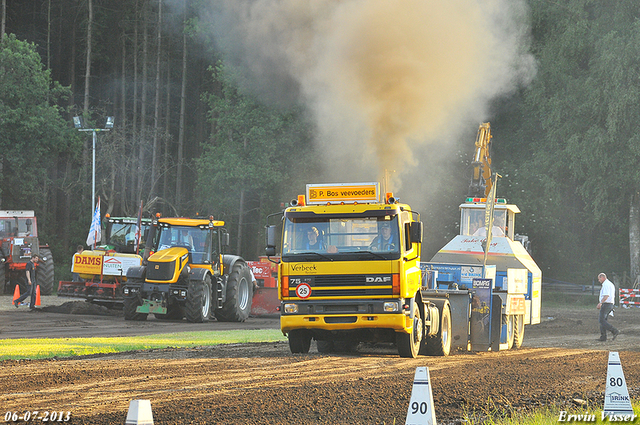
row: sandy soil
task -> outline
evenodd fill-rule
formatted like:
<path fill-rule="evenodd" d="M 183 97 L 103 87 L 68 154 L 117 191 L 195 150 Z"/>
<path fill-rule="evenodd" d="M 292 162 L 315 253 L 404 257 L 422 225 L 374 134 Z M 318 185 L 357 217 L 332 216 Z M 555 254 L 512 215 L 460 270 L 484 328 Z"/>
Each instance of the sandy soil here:
<path fill-rule="evenodd" d="M 291 355 L 286 343 L 244 344 L 188 349 L 171 349 L 66 359 L 31 361 L 3 361 L 0 370 L 0 402 L 6 412 L 31 410 L 69 412 L 73 424 L 101 424 L 124 423 L 131 399 L 151 400 L 155 424 L 382 424 L 405 423 L 415 367 L 428 366 L 431 375 L 436 415 L 439 423 L 458 423 L 466 413 L 480 418 L 487 413 L 508 414 L 545 405 L 569 406 L 586 402 L 593 413 L 602 409 L 608 351 L 619 351 L 629 391 L 634 399 L 640 389 L 640 350 L 637 337 L 640 332 L 640 309 L 617 309 L 611 322 L 623 332 L 615 341 L 598 342 L 597 310 L 581 308 L 548 309 L 543 307 L 544 323 L 526 327 L 523 349 L 490 353 L 457 353 L 446 358 L 422 357 L 415 359 L 400 359 L 392 347 L 361 345 L 353 355 L 320 355 L 313 346 L 308 355 Z M 69 300 L 45 301 L 39 311 L 31 312 L 24 308 L 5 308 L 10 299 L 0 301 L 1 337 L 45 336 L 128 335 L 208 329 L 278 327 L 278 318 L 252 318 L 241 324 L 168 322 L 153 320 L 132 324 L 115 315 L 56 313 L 47 310 Z"/>

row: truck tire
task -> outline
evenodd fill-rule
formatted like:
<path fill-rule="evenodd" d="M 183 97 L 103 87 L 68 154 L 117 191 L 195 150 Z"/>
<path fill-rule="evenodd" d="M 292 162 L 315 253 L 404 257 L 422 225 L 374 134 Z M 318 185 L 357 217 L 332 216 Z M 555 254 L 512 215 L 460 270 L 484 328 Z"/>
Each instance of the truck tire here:
<path fill-rule="evenodd" d="M 413 302 L 413 313 L 414 317 L 413 322 L 413 329 L 409 334 L 403 333 L 396 333 L 396 342 L 399 354 L 402 357 L 416 358 L 419 353 L 423 335 L 423 324 L 417 302 Z"/>
<path fill-rule="evenodd" d="M 436 356 L 447 356 L 450 354 L 451 346 L 451 315 L 449 303 L 445 303 L 440 314 L 440 327 L 436 335 L 427 339 L 424 344 L 422 352 L 429 355 Z"/>
<path fill-rule="evenodd" d="M 53 293 L 54 285 L 54 263 L 50 248 L 40 248 L 40 259 L 47 257 L 47 260 L 40 263 L 38 267 L 37 282 L 40 287 L 40 291 L 41 295 L 50 295 Z"/>
<path fill-rule="evenodd" d="M 309 352 L 311 339 L 311 335 L 307 331 L 303 330 L 293 330 L 288 333 L 288 337 L 290 349 L 291 353 L 300 353 L 305 354 Z"/>
<path fill-rule="evenodd" d="M 513 343 L 514 348 L 521 348 L 523 342 L 524 336 L 525 325 L 524 324 L 524 315 L 520 314 L 521 315 L 515 315 L 514 318 L 513 332 L 514 334 L 514 345 Z"/>
<path fill-rule="evenodd" d="M 227 279 L 226 290 L 226 299 L 221 309 L 215 311 L 215 316 L 218 321 L 231 322 L 244 322 L 249 316 L 251 309 L 251 303 L 253 294 L 253 286 L 249 269 L 247 265 L 243 262 L 236 262 Z"/>
<path fill-rule="evenodd" d="M 190 280 L 187 295 L 185 306 L 185 316 L 188 322 L 193 323 L 201 323 L 209 320 L 211 313 L 211 277 L 208 273 L 202 281 Z"/>
<path fill-rule="evenodd" d="M 514 330 L 515 326 L 515 320 L 516 320 L 514 315 L 505 315 L 504 318 L 506 322 L 507 328 L 507 341 L 508 349 L 511 349 L 514 345 L 514 340 L 515 334 Z"/>

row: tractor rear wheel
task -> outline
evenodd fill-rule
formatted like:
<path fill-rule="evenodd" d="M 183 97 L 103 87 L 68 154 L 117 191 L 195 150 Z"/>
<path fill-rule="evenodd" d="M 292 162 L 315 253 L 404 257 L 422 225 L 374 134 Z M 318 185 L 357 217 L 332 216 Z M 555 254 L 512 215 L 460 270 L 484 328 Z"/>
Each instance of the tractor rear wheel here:
<path fill-rule="evenodd" d="M 41 260 L 40 264 L 38 265 L 37 282 L 40 287 L 40 291 L 41 295 L 50 295 L 53 293 L 54 285 L 54 263 L 50 248 L 41 248 L 39 256 Z"/>
<path fill-rule="evenodd" d="M 242 262 L 237 262 L 233 268 L 227 279 L 226 290 L 226 299 L 221 309 L 215 311 L 215 315 L 218 321 L 233 322 L 244 322 L 249 316 L 251 309 L 253 286 L 250 272 L 248 266 Z"/>
<path fill-rule="evenodd" d="M 201 323 L 209 320 L 211 312 L 211 276 L 207 274 L 202 281 L 190 280 L 187 295 L 185 307 L 185 315 L 188 322 L 195 323 Z"/>
<path fill-rule="evenodd" d="M 6 273 L 5 269 L 6 267 L 4 263 L 0 261 L 0 285 L 2 285 L 2 290 L 4 294 L 12 294 L 15 289 L 16 288 L 11 288 L 10 282 L 6 280 Z M 2 258 L 0 255 L 0 259 Z"/>

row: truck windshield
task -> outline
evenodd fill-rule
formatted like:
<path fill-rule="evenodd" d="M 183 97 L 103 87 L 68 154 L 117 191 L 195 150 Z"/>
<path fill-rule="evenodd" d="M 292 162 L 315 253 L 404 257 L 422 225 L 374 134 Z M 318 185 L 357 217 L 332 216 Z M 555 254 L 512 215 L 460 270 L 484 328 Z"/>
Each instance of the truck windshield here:
<path fill-rule="evenodd" d="M 389 259 L 398 258 L 400 254 L 399 232 L 397 216 L 391 215 L 375 217 L 340 218 L 307 218 L 285 217 L 282 254 L 285 261 L 294 261 L 298 260 L 317 261 L 358 259 L 362 260 Z"/>
<path fill-rule="evenodd" d="M 466 236 L 486 236 L 485 219 L 485 210 L 476 208 L 462 208 L 461 219 L 460 234 Z M 506 230 L 505 226 L 507 210 L 500 210 L 496 209 L 494 212 L 494 220 L 492 230 L 492 236 L 505 236 Z"/>
<path fill-rule="evenodd" d="M 113 222 L 111 225 L 110 244 L 116 245 L 121 247 L 128 246 L 134 246 L 136 235 L 138 228 L 137 223 L 125 222 Z M 148 233 L 149 225 L 148 223 L 142 223 L 141 237 L 140 240 L 141 248 L 143 248 Z"/>
<path fill-rule="evenodd" d="M 159 229 L 158 235 L 156 233 L 158 251 L 174 247 L 184 247 L 188 249 L 192 258 L 192 263 L 199 264 L 210 263 L 212 254 L 211 245 L 212 236 L 217 242 L 217 230 L 215 229 L 185 226 L 164 226 Z M 214 255 L 218 253 L 213 252 Z"/>

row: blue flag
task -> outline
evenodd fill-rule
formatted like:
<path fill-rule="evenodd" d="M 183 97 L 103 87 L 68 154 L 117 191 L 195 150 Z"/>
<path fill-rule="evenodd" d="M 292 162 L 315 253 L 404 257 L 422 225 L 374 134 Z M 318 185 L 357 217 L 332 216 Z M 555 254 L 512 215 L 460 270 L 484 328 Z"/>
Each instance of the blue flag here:
<path fill-rule="evenodd" d="M 95 247 L 96 243 L 101 241 L 101 226 L 100 203 L 100 196 L 98 199 L 92 221 L 89 233 L 86 242 L 87 246 Z"/>
<path fill-rule="evenodd" d="M 141 241 L 142 233 L 141 235 L 142 229 L 142 221 L 143 202 L 141 199 L 137 220 L 137 225 L 135 239 L 135 246 L 136 254 L 138 254 Z"/>

